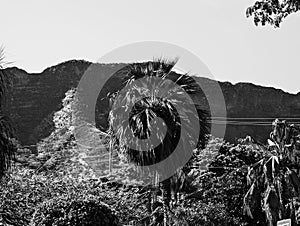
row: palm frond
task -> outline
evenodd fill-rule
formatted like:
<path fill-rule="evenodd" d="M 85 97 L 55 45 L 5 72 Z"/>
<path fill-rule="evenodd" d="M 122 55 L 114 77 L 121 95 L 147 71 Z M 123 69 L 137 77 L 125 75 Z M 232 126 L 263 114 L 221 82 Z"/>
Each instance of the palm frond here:
<path fill-rule="evenodd" d="M 197 104 L 194 97 L 201 89 L 194 79 L 186 74 L 178 76 L 171 75 L 171 71 L 177 61 L 160 59 L 152 62 L 136 63 L 129 65 L 126 77 L 123 82 L 130 87 L 125 93 L 118 93 L 118 103 L 115 103 L 115 109 L 112 109 L 110 116 L 110 123 L 113 128 L 118 128 L 115 132 L 120 139 L 119 144 L 127 152 L 129 159 L 139 165 L 151 165 L 161 161 L 169 156 L 174 150 L 178 144 L 181 134 L 181 126 L 183 122 L 190 124 L 198 120 L 200 129 L 199 138 L 195 145 L 200 148 L 205 147 L 209 132 L 208 113 Z M 162 118 L 167 128 L 166 135 L 159 133 L 155 134 L 161 142 L 156 148 L 148 147 L 147 151 L 139 151 L 139 147 L 126 149 L 126 147 L 131 142 L 126 135 L 131 130 L 135 135 L 141 139 L 147 139 L 156 126 L 150 123 L 156 117 Z M 192 125 L 184 131 L 186 137 L 192 137 L 193 132 L 197 134 Z M 129 120 L 129 128 L 126 127 L 128 119 L 117 113 L 127 113 L 124 115 L 130 115 Z M 142 81 L 137 86 L 132 83 L 141 78 L 147 79 Z M 197 116 L 190 110 L 192 107 L 196 108 Z M 162 78 L 158 81 L 150 79 L 154 77 Z M 165 90 L 159 95 L 157 95 L 157 90 Z M 136 97 L 146 97 L 138 102 Z M 176 84 L 177 86 L 172 85 L 167 81 L 171 81 Z M 181 114 L 180 117 L 177 111 L 180 107 Z M 187 98 L 183 93 L 188 94 Z M 183 152 L 186 147 L 182 147 Z M 129 106 L 133 106 L 132 110 Z"/>
<path fill-rule="evenodd" d="M 4 50 L 3 47 L 0 47 L 0 109 L 2 109 L 3 102 L 6 100 L 6 94 L 11 81 L 10 82 L 9 76 L 7 70 L 5 70 L 5 66 L 9 63 L 5 62 Z"/>

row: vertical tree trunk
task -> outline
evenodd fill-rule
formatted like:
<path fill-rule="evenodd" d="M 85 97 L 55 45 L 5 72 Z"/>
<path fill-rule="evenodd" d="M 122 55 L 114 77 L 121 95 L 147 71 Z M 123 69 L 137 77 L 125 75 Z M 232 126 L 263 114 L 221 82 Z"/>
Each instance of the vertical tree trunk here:
<path fill-rule="evenodd" d="M 110 139 L 109 144 L 109 175 L 113 174 L 112 173 L 112 159 L 113 147 L 113 143 L 112 139 Z"/>
<path fill-rule="evenodd" d="M 168 218 L 168 210 L 170 206 L 171 196 L 171 179 L 169 178 L 161 182 L 162 188 L 161 187 L 162 191 L 163 204 L 164 220 L 164 226 L 168 225 L 167 224 Z"/>

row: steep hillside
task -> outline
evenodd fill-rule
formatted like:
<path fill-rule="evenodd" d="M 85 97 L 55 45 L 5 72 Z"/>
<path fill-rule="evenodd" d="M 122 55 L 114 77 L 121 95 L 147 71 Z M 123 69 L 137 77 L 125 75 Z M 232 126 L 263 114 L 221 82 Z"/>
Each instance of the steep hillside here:
<path fill-rule="evenodd" d="M 52 121 L 53 113 L 61 108 L 61 101 L 69 89 L 76 87 L 82 75 L 91 63 L 83 60 L 72 60 L 50 67 L 40 73 L 29 73 L 16 67 L 5 69 L 10 73 L 13 78 L 13 84 L 10 98 L 8 102 L 8 109 L 17 129 L 20 141 L 24 144 L 33 144 L 50 134 L 53 128 Z M 247 118 L 291 118 L 300 116 L 300 92 L 296 95 L 283 92 L 282 90 L 245 83 L 239 83 L 235 85 L 228 82 L 219 82 L 224 95 L 226 104 L 228 117 Z M 234 125 L 237 123 L 230 123 L 227 128 L 225 139 L 233 141 L 237 138 L 249 135 L 260 141 L 264 141 L 268 136 L 270 129 L 270 125 L 258 125 L 258 122 L 254 125 Z M 114 66 L 114 64 L 98 64 L 99 70 L 104 73 L 108 73 Z M 119 86 L 123 74 L 119 73 L 111 82 L 109 86 Z M 204 84 L 210 87 L 211 80 L 206 78 L 196 77 L 197 82 Z M 102 103 L 101 108 L 97 109 L 97 113 L 107 114 L 107 104 Z M 105 120 L 98 118 L 100 126 L 105 127 Z M 209 96 L 214 94 L 214 89 L 211 87 Z M 207 104 L 204 100 L 203 105 L 207 109 Z M 270 123 L 273 120 L 269 119 Z"/>

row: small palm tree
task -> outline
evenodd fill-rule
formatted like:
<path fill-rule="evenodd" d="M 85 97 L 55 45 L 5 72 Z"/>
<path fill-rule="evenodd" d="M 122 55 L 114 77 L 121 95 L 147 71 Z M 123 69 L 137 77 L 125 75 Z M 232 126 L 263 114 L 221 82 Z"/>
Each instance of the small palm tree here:
<path fill-rule="evenodd" d="M 114 133 L 118 139 L 119 148 L 125 152 L 129 160 L 139 166 L 147 166 L 158 163 L 162 161 L 172 154 L 175 148 L 179 148 L 182 152 L 186 151 L 189 141 L 194 147 L 203 148 L 205 145 L 208 137 L 209 127 L 207 120 L 208 115 L 193 98 L 199 94 L 202 91 L 193 78 L 187 75 L 179 75 L 171 71 L 177 61 L 158 60 L 148 62 L 132 64 L 128 66 L 126 75 L 123 81 L 123 90 L 110 95 L 114 104 L 110 113 L 110 126 L 115 129 Z M 169 204 L 171 196 L 171 188 L 179 187 L 173 184 L 179 182 L 178 178 L 180 173 L 172 177 L 165 180 L 161 183 L 163 190 L 165 206 Z M 153 132 L 160 144 L 155 147 L 149 145 L 142 148 L 138 142 L 132 140 L 132 137 L 127 134 L 133 134 L 140 139 L 148 139 Z M 160 130 L 156 118 L 162 118 L 167 129 L 165 133 Z M 199 134 L 198 140 L 192 140 L 194 134 Z M 183 123 L 190 124 L 189 128 L 182 128 Z M 166 85 L 168 81 L 178 86 L 170 86 Z M 198 127 L 190 122 L 200 122 Z M 189 96 L 193 99 L 193 103 L 187 99 Z M 182 143 L 178 141 L 184 137 L 186 138 Z M 195 108 L 196 112 L 190 111 L 191 107 Z M 195 131 L 195 128 L 200 128 L 200 131 Z M 158 90 L 163 90 L 164 95 Z"/>
<path fill-rule="evenodd" d="M 6 171 L 8 170 L 11 165 L 11 160 L 13 159 L 15 151 L 15 148 L 12 140 L 13 136 L 13 129 L 10 122 L 9 118 L 4 114 L 3 109 L 4 111 L 5 98 L 9 80 L 6 72 L 4 69 L 4 58 L 3 49 L 0 49 L 0 179 L 4 176 Z"/>

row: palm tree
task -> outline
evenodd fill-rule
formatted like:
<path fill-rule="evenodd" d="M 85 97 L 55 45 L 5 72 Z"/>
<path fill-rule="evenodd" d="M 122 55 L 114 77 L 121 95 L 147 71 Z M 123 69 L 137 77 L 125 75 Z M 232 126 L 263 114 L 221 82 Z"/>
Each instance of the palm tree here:
<path fill-rule="evenodd" d="M 15 151 L 15 148 L 12 140 L 13 136 L 13 129 L 10 122 L 9 118 L 4 114 L 4 110 L 5 98 L 9 82 L 9 79 L 7 73 L 4 69 L 4 57 L 3 50 L 1 47 L 0 52 L 0 179 L 4 176 L 6 171 L 10 168 L 11 164 L 11 160 L 13 159 Z"/>
<path fill-rule="evenodd" d="M 114 104 L 109 116 L 110 126 L 116 136 L 119 149 L 125 153 L 129 160 L 139 166 L 149 166 L 162 161 L 172 154 L 179 144 L 182 152 L 186 151 L 189 142 L 193 143 L 194 147 L 204 148 L 208 137 L 209 127 L 207 120 L 208 113 L 202 109 L 200 104 L 198 104 L 195 98 L 202 91 L 194 79 L 186 74 L 179 75 L 171 71 L 177 61 L 158 60 L 148 62 L 130 64 L 126 70 L 126 75 L 123 81 L 123 86 L 124 90 L 110 94 Z M 171 198 L 171 187 L 176 187 L 175 183 L 179 183 L 182 172 L 172 177 L 165 180 L 160 183 L 164 194 L 164 204 L 168 205 Z M 139 143 L 135 143 L 128 134 L 132 133 L 137 137 L 141 139 L 149 138 L 152 132 L 161 143 L 156 147 L 150 146 L 141 147 Z M 166 133 L 156 129 L 159 123 L 155 121 L 157 117 L 163 119 L 167 129 Z M 192 124 L 192 122 L 199 122 L 200 131 L 194 131 L 197 126 Z M 171 81 L 178 86 L 166 86 L 167 81 Z M 192 141 L 193 134 L 199 134 L 198 140 Z M 190 128 L 181 128 L 183 123 L 188 123 Z M 165 97 L 158 92 L 162 89 L 165 91 Z M 190 111 L 192 105 L 196 108 L 195 112 Z M 186 139 L 182 142 L 179 142 L 183 135 Z M 192 99 L 193 103 L 187 99 L 188 96 Z M 182 90 L 188 95 L 185 96 Z M 138 100 L 136 99 L 140 97 L 144 97 Z M 141 151 L 141 148 L 146 150 Z"/>

